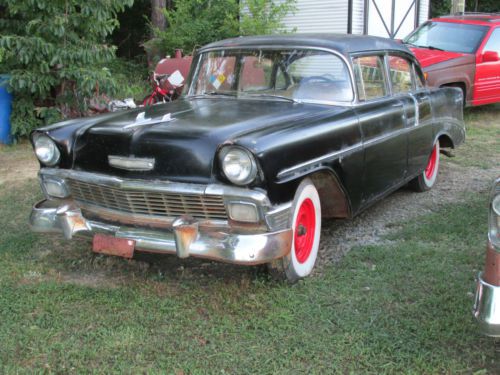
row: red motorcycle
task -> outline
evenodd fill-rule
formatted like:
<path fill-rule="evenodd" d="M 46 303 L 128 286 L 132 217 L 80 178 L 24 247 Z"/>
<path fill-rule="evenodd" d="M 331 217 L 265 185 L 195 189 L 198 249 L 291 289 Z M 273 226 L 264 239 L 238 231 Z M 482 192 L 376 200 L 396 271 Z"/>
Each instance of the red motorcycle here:
<path fill-rule="evenodd" d="M 178 95 L 177 87 L 174 87 L 168 80 L 169 74 L 159 74 L 153 73 L 153 77 L 152 82 L 153 89 L 152 93 L 145 97 L 143 101 L 143 105 L 146 106 L 154 105 L 154 104 L 162 102 L 169 102 L 177 98 L 179 94 Z"/>

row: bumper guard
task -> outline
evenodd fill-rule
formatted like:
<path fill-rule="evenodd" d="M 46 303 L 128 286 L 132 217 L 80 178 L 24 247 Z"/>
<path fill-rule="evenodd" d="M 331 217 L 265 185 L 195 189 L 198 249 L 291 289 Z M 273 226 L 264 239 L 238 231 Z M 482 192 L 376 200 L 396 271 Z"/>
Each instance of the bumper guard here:
<path fill-rule="evenodd" d="M 291 229 L 253 234 L 236 234 L 218 230 L 200 230 L 196 221 L 188 217 L 180 217 L 175 220 L 170 230 L 146 229 L 115 225 L 86 219 L 78 207 L 70 203 L 61 205 L 58 201 L 44 200 L 34 205 L 30 216 L 30 226 L 33 231 L 38 232 L 63 234 L 65 238 L 70 239 L 75 235 L 83 235 L 92 236 L 99 233 L 135 241 L 135 249 L 141 251 L 170 254 L 175 254 L 182 259 L 191 256 L 238 264 L 251 265 L 267 263 L 285 256 L 291 250 L 292 233 Z"/>

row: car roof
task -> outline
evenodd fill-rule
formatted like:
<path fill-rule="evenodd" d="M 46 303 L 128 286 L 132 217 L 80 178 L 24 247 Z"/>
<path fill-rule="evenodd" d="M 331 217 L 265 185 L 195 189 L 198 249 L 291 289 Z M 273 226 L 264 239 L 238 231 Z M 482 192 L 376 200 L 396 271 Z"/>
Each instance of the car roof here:
<path fill-rule="evenodd" d="M 230 48 L 245 48 L 267 46 L 273 45 L 286 47 L 292 46 L 324 48 L 328 49 L 335 50 L 346 56 L 352 53 L 380 50 L 394 50 L 411 54 L 407 47 L 401 43 L 390 39 L 372 36 L 345 34 L 325 34 L 295 34 L 273 35 L 242 37 L 227 39 L 206 45 L 199 50 L 199 53 L 209 49 Z"/>
<path fill-rule="evenodd" d="M 500 25 L 500 13 L 469 13 L 471 14 L 447 15 L 432 19 L 432 21 L 440 21 L 460 23 L 475 24 L 490 26 L 495 25 Z"/>

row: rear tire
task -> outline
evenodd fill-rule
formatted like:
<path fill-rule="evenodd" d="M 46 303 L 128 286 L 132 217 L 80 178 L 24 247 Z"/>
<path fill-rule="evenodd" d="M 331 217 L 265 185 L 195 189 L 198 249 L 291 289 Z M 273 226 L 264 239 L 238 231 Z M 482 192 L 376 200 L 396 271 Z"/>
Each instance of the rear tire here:
<path fill-rule="evenodd" d="M 411 180 L 409 184 L 412 189 L 418 192 L 422 192 L 430 190 L 436 183 L 439 170 L 440 158 L 440 148 L 439 141 L 436 142 L 433 148 L 426 167 L 422 173 L 412 180 Z"/>
<path fill-rule="evenodd" d="M 271 274 L 275 279 L 279 279 L 294 283 L 303 278 L 311 274 L 316 262 L 319 247 L 321 227 L 321 206 L 318 192 L 314 185 L 310 179 L 304 179 L 297 189 L 294 200 L 291 220 L 291 224 L 293 232 L 292 244 L 290 253 L 283 258 L 275 261 L 268 266 Z"/>

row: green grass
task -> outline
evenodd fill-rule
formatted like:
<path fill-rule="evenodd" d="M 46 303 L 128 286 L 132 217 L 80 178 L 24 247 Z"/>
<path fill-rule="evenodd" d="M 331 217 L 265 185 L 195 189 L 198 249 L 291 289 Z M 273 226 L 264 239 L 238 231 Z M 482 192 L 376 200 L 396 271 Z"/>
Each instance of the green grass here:
<path fill-rule="evenodd" d="M 464 112 L 464 119 L 466 126 L 466 142 L 454 153 L 456 157 L 450 160 L 454 163 L 467 167 L 472 166 L 487 169 L 493 167 L 498 166 L 499 162 L 500 148 L 500 104 L 489 105 L 471 108 L 466 108 Z"/>
<path fill-rule="evenodd" d="M 253 268 L 179 260 L 172 257 L 153 257 L 153 266 L 146 268 L 142 262 L 92 255 L 86 242 L 64 242 L 53 237 L 31 233 L 25 225 L 30 206 L 39 196 L 38 189 L 32 182 L 0 196 L 0 307 L 0 370 L 6 373 L 41 371 L 49 373 L 89 372 L 104 373 L 176 373 L 300 373 L 452 373 L 495 372 L 492 342 L 479 334 L 471 316 L 475 272 L 482 267 L 485 241 L 487 196 L 465 196 L 462 204 L 446 206 L 431 215 L 408 223 L 389 239 L 398 240 L 390 246 L 370 246 L 353 249 L 337 266 L 292 287 L 270 281 Z"/>

